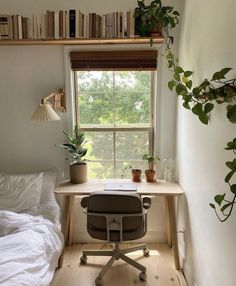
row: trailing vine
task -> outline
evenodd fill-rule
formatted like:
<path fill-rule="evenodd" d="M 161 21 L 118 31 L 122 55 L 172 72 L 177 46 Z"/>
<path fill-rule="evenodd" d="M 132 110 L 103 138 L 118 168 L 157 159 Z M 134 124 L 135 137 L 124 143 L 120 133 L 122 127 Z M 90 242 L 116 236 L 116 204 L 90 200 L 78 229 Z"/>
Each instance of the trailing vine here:
<path fill-rule="evenodd" d="M 163 6 L 162 0 L 152 0 L 150 4 L 145 5 L 145 0 L 137 0 L 138 6 L 135 10 L 134 16 L 137 21 L 137 27 L 142 36 L 150 36 L 151 32 L 156 30 L 157 26 L 162 26 L 165 33 L 165 38 L 166 50 L 165 55 L 169 68 L 174 77 L 167 83 L 170 90 L 175 92 L 177 96 L 181 97 L 183 101 L 183 107 L 191 111 L 202 123 L 207 125 L 212 111 L 216 104 L 220 104 L 227 103 L 226 112 L 226 116 L 231 123 L 236 123 L 236 78 L 230 79 L 226 79 L 226 75 L 233 69 L 227 67 L 215 72 L 210 79 L 204 79 L 198 86 L 193 86 L 193 81 L 192 79 L 193 71 L 185 70 L 179 65 L 179 61 L 170 48 L 175 38 L 171 35 L 171 31 L 179 22 L 180 13 L 170 6 Z M 226 193 L 222 194 L 217 194 L 214 198 L 215 203 L 209 203 L 214 210 L 218 219 L 222 222 L 226 221 L 230 216 L 236 201 L 236 184 L 231 183 L 236 171 L 236 157 L 232 160 L 225 163 L 229 171 L 225 178 L 225 183 L 229 185 L 230 192 L 227 196 L 232 196 L 226 199 Z M 236 154 L 236 137 L 232 141 L 228 142 L 225 150 L 229 150 Z M 150 45 L 153 45 L 153 39 L 150 39 Z"/>
<path fill-rule="evenodd" d="M 173 73 L 173 78 L 167 83 L 170 90 L 175 92 L 177 96 L 181 97 L 183 101 L 183 107 L 191 111 L 204 124 L 208 124 L 211 113 L 217 103 L 218 104 L 227 103 L 226 116 L 231 123 L 236 123 L 236 78 L 228 79 L 225 77 L 232 68 L 224 68 L 214 73 L 210 79 L 205 79 L 198 85 L 193 87 L 193 81 L 192 79 L 193 71 L 183 69 L 179 64 L 179 60 L 173 53 L 170 47 L 174 40 L 173 36 L 170 35 L 171 26 L 164 26 L 165 35 L 166 51 L 165 55 L 168 65 L 169 70 Z M 214 210 L 218 219 L 222 222 L 226 221 L 231 215 L 233 208 L 236 203 L 236 184 L 231 183 L 236 171 L 236 157 L 232 160 L 225 163 L 229 171 L 225 178 L 225 183 L 228 184 L 230 192 L 227 196 L 231 197 L 226 199 L 226 193 L 222 194 L 217 194 L 214 198 L 215 203 L 211 203 L 209 204 Z M 236 137 L 230 142 L 228 142 L 225 150 L 231 150 L 236 155 Z"/>

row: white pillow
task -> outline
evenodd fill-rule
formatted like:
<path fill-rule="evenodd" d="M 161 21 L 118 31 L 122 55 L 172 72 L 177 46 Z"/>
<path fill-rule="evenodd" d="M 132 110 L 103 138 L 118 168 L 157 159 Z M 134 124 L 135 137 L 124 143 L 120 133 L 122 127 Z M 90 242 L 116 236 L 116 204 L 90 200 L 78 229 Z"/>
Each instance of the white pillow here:
<path fill-rule="evenodd" d="M 42 191 L 40 200 L 40 204 L 42 204 L 46 203 L 50 201 L 55 201 L 54 191 L 56 186 L 57 173 L 57 169 L 55 168 L 51 168 L 51 169 L 43 171 L 42 170 L 43 175 L 42 182 Z"/>
<path fill-rule="evenodd" d="M 22 174 L 16 175 L 4 174 L 0 174 L 0 210 L 5 210 L 17 212 L 20 212 L 36 206 L 39 204 L 41 195 L 42 185 L 43 172 L 35 174 Z"/>

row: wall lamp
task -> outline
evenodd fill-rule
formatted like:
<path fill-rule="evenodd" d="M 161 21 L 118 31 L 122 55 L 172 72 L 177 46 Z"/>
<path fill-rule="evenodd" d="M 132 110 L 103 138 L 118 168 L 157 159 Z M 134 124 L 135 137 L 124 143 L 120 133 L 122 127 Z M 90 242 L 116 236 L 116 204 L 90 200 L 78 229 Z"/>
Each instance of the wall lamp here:
<path fill-rule="evenodd" d="M 65 94 L 63 89 L 59 89 L 58 91 L 51 94 L 41 100 L 41 103 L 34 112 L 31 118 L 32 121 L 38 121 L 36 122 L 43 121 L 53 121 L 60 120 L 60 118 L 58 115 L 55 111 L 55 110 L 59 110 L 60 111 L 65 112 Z"/>

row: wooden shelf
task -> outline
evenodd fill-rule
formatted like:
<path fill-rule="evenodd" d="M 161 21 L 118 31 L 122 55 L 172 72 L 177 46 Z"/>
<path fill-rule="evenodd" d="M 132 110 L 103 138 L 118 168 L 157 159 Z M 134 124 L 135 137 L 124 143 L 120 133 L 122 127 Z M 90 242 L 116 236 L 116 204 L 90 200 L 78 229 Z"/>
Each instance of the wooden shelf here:
<path fill-rule="evenodd" d="M 31 40 L 33 39 L 15 40 L 0 40 L 0 46 L 24 45 L 101 45 L 122 44 L 149 44 L 151 38 L 147 37 L 143 38 L 144 37 L 135 37 L 133 38 L 97 38 L 89 39 L 85 38 L 81 39 L 37 39 Z M 153 38 L 153 43 L 156 44 L 160 44 L 164 42 L 164 37 L 159 37 L 157 38 Z"/>

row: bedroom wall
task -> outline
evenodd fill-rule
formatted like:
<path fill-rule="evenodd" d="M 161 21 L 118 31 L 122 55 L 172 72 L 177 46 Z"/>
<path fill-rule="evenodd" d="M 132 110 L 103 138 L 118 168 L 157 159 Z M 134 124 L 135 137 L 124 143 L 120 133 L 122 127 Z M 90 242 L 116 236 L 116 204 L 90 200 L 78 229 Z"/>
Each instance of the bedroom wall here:
<path fill-rule="evenodd" d="M 181 200 L 180 209 L 181 220 L 179 222 L 179 229 L 185 230 L 185 238 L 180 239 L 180 253 L 185 255 L 184 266 L 184 271 L 189 286 L 235 286 L 236 222 L 236 210 L 235 208 L 230 219 L 224 223 L 220 223 L 209 205 L 215 194 L 225 192 L 231 197 L 228 188 L 224 182 L 224 178 L 228 171 L 224 163 L 233 158 L 232 152 L 224 150 L 226 143 L 234 138 L 236 133 L 236 126 L 228 121 L 225 114 L 226 106 L 221 104 L 215 108 L 208 126 L 201 124 L 191 112 L 183 109 L 179 101 L 177 133 L 177 150 L 179 181 L 187 196 Z M 187 0 L 184 3 L 184 12 L 180 35 L 180 62 L 183 67 L 194 71 L 194 82 L 197 84 L 206 78 L 210 78 L 214 72 L 224 67 L 233 67 L 228 78 L 236 78 L 236 40 L 235 36 L 236 20 L 235 16 L 236 2 L 232 0 L 220 1 L 211 0 L 207 1 L 201 0 L 197 1 Z"/>
<path fill-rule="evenodd" d="M 69 122 L 71 122 L 69 112 L 59 115 L 63 118 L 60 122 L 36 123 L 30 121 L 31 116 L 41 99 L 58 88 L 65 86 L 65 75 L 69 70 L 65 70 L 64 55 L 64 48 L 60 46 L 16 46 L 6 47 L 0 46 L 0 61 L 1 65 L 0 78 L 0 132 L 1 136 L 0 151 L 0 172 L 31 172 L 55 166 L 58 168 L 60 179 L 66 178 L 68 168 L 64 152 L 53 145 L 64 142 L 62 130 L 70 128 Z M 11 0 L 0 0 L 0 14 L 21 14 L 29 17 L 34 13 L 43 12 L 47 9 L 56 10 L 62 9 L 79 8 L 86 13 L 95 11 L 99 13 L 104 13 L 116 10 L 125 10 L 136 6 L 137 0 L 102 0 L 98 1 L 86 0 L 71 0 L 67 1 L 59 0 L 43 0 L 39 1 L 23 0 L 19 1 Z M 176 101 L 174 96 L 167 96 L 171 93 L 167 89 L 168 74 L 166 66 L 161 55 L 164 49 L 160 46 L 158 64 L 158 129 L 157 152 L 161 158 L 175 158 L 175 127 Z M 166 241 L 165 209 L 161 198 L 155 198 L 153 202 L 153 206 L 149 218 L 149 240 Z M 80 224 L 76 224 L 75 233 L 75 241 L 78 237 L 87 239 L 84 219 L 81 218 L 78 200 L 74 216 L 79 216 Z M 181 10 L 181 0 L 171 1 L 164 1 L 164 3 L 174 5 L 176 9 Z M 176 32 L 176 47 L 178 42 L 178 28 Z M 69 99 L 69 94 L 67 94 L 67 102 Z M 156 223 L 158 217 L 158 226 Z"/>

